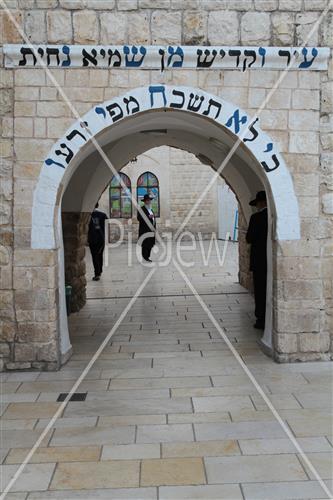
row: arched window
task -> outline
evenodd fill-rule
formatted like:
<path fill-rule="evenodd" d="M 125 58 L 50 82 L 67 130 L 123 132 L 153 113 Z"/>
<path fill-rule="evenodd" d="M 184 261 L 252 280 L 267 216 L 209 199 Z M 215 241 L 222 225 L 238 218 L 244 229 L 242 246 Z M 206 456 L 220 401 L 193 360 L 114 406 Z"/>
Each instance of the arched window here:
<path fill-rule="evenodd" d="M 156 217 L 160 217 L 160 204 L 159 187 L 159 183 L 157 177 L 153 173 L 149 172 L 145 172 L 138 178 L 137 185 L 137 200 L 140 205 L 144 195 L 148 193 L 153 199 L 152 202 L 152 209 L 154 212 Z"/>
<path fill-rule="evenodd" d="M 110 212 L 110 218 L 131 218 L 132 216 L 131 184 L 129 177 L 125 174 L 120 172 L 117 176 L 113 176 L 110 185 L 109 190 Z M 119 177 L 125 185 L 127 189 L 123 189 Z"/>

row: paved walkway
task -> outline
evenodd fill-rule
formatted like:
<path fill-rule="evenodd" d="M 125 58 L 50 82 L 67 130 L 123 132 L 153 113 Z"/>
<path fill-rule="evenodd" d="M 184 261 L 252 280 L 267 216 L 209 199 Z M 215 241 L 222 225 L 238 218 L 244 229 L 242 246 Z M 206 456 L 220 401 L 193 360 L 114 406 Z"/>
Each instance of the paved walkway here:
<path fill-rule="evenodd" d="M 70 402 L 14 486 L 7 499 L 153 499 L 157 500 L 178 499 L 263 499 L 315 499 L 327 498 L 266 405 L 205 314 L 174 266 L 170 265 L 158 268 L 83 382 L 77 392 L 84 393 L 85 400 Z M 209 267 L 203 266 L 199 251 L 184 256 L 188 261 L 194 254 L 196 266 L 185 270 L 205 302 L 300 443 L 303 449 L 324 480 L 332 478 L 332 428 L 331 365 L 327 363 L 278 365 L 262 353 L 257 344 L 258 332 L 252 328 L 252 298 L 237 282 L 237 245 L 229 244 L 225 266 L 218 268 L 216 256 L 211 258 Z M 131 268 L 126 268 L 127 250 L 123 247 L 112 252 L 111 263 L 98 283 L 88 281 L 88 305 L 78 314 L 71 315 L 70 324 L 74 355 L 58 373 L 15 373 L 4 375 L 2 384 L 3 438 L 3 482 L 13 475 L 60 404 L 57 400 L 60 393 L 68 392 L 149 271 L 137 263 Z M 90 263 L 87 278 L 91 278 Z"/>

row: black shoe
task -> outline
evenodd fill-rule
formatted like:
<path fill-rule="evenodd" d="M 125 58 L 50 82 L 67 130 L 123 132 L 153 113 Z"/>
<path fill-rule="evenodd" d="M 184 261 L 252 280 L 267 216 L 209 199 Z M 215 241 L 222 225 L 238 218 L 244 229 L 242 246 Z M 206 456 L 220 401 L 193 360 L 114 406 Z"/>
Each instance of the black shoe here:
<path fill-rule="evenodd" d="M 259 329 L 263 330 L 265 329 L 265 325 L 262 323 L 257 321 L 253 326 L 255 329 Z"/>
<path fill-rule="evenodd" d="M 91 279 L 94 281 L 99 281 L 100 280 L 100 276 L 98 275 L 99 276 L 95 276 Z"/>
<path fill-rule="evenodd" d="M 149 259 L 143 259 L 147 262 L 152 263 L 152 260 L 148 258 Z"/>

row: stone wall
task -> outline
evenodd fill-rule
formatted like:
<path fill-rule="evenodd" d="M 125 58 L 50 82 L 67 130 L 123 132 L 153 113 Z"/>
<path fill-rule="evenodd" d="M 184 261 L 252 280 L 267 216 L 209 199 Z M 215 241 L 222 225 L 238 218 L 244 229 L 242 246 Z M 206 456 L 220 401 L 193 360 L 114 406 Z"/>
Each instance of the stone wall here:
<path fill-rule="evenodd" d="M 70 312 L 77 312 L 83 307 L 86 301 L 86 281 L 85 248 L 87 241 L 87 234 L 90 217 L 90 213 L 76 213 L 62 212 L 63 238 L 64 246 L 65 268 L 65 284 L 72 286 L 72 291 L 70 305 Z"/>
<path fill-rule="evenodd" d="M 245 218 L 241 209 L 239 209 L 238 225 L 239 229 L 238 233 L 239 251 L 239 280 L 240 284 L 250 291 L 253 289 L 252 274 L 250 271 L 250 245 L 246 241 L 246 237 L 247 223 Z"/>
<path fill-rule="evenodd" d="M 324 359 L 328 357 L 332 327 L 332 235 L 333 231 L 332 136 L 332 85 L 333 65 L 331 60 L 328 71 L 289 71 L 261 114 L 261 126 L 277 143 L 292 175 L 299 204 L 301 221 L 301 241 L 279 242 L 274 245 L 274 333 L 276 356 L 279 361 Z M 43 161 L 54 143 L 74 120 L 74 116 L 43 69 L 1 69 L 1 152 L 4 159 L 1 166 L 1 241 L 0 254 L 2 351 L 7 368 L 54 368 L 58 362 L 58 339 L 57 314 L 58 300 L 56 251 L 30 250 L 31 211 L 34 190 Z M 326 0 L 17 0 L 6 0 L 11 12 L 32 43 L 180 44 L 301 45 L 327 4 Z M 80 69 L 56 69 L 51 72 L 78 112 L 82 114 L 97 104 L 135 87 L 163 82 L 198 87 L 236 103 L 251 115 L 261 103 L 281 74 L 278 70 L 220 71 L 171 70 L 167 72 L 84 68 Z M 308 41 L 307 45 L 332 46 L 332 15 L 330 11 Z M 4 12 L 0 11 L 1 42 L 20 43 L 22 39 Z"/>

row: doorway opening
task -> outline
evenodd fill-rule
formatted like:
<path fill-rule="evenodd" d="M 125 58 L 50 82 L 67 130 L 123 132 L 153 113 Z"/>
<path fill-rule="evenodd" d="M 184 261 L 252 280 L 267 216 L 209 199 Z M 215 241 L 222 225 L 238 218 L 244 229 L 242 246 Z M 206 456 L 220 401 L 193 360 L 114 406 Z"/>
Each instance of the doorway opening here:
<path fill-rule="evenodd" d="M 267 192 L 269 220 L 268 251 L 267 318 L 265 331 L 262 341 L 270 350 L 274 349 L 273 335 L 274 329 L 272 311 L 273 287 L 273 247 L 278 239 L 299 239 L 299 225 L 298 208 L 291 177 L 272 140 L 258 128 L 255 119 L 242 137 L 242 124 L 251 121 L 238 107 L 208 94 L 198 89 L 157 86 L 137 89 L 111 103 L 105 103 L 88 112 L 84 118 L 90 133 L 98 142 L 116 170 L 119 171 L 134 158 L 154 148 L 167 146 L 192 153 L 203 163 L 218 171 L 223 166 L 223 177 L 236 195 L 242 214 L 239 220 L 246 225 L 252 212 L 247 202 L 259 191 L 263 189 Z M 96 201 L 110 181 L 110 169 L 94 146 L 93 142 L 78 130 L 82 123 L 76 123 L 71 133 L 66 134 L 67 143 L 59 141 L 45 162 L 35 194 L 35 200 L 39 199 L 38 192 L 51 184 L 52 195 L 47 207 L 52 223 L 38 220 L 38 202 L 33 210 L 32 242 L 35 248 L 59 248 L 59 280 L 60 290 L 64 289 L 64 258 L 61 223 L 61 212 L 74 221 L 78 232 L 74 231 L 77 241 L 81 241 L 80 228 L 84 227 Z M 64 301 L 59 293 L 59 328 L 61 352 L 64 359 L 70 347 Z M 207 105 L 195 109 L 186 102 L 193 100 L 194 95 L 201 95 L 200 102 Z M 68 147 L 68 137 L 73 137 L 76 130 L 75 141 L 71 145 L 70 158 L 59 149 Z M 236 143 L 236 148 L 232 157 L 228 160 L 228 154 Z M 59 152 L 65 157 L 64 165 L 59 163 Z M 133 109 L 129 105 L 129 101 L 137 104 Z M 181 95 L 181 103 L 175 101 Z"/>

